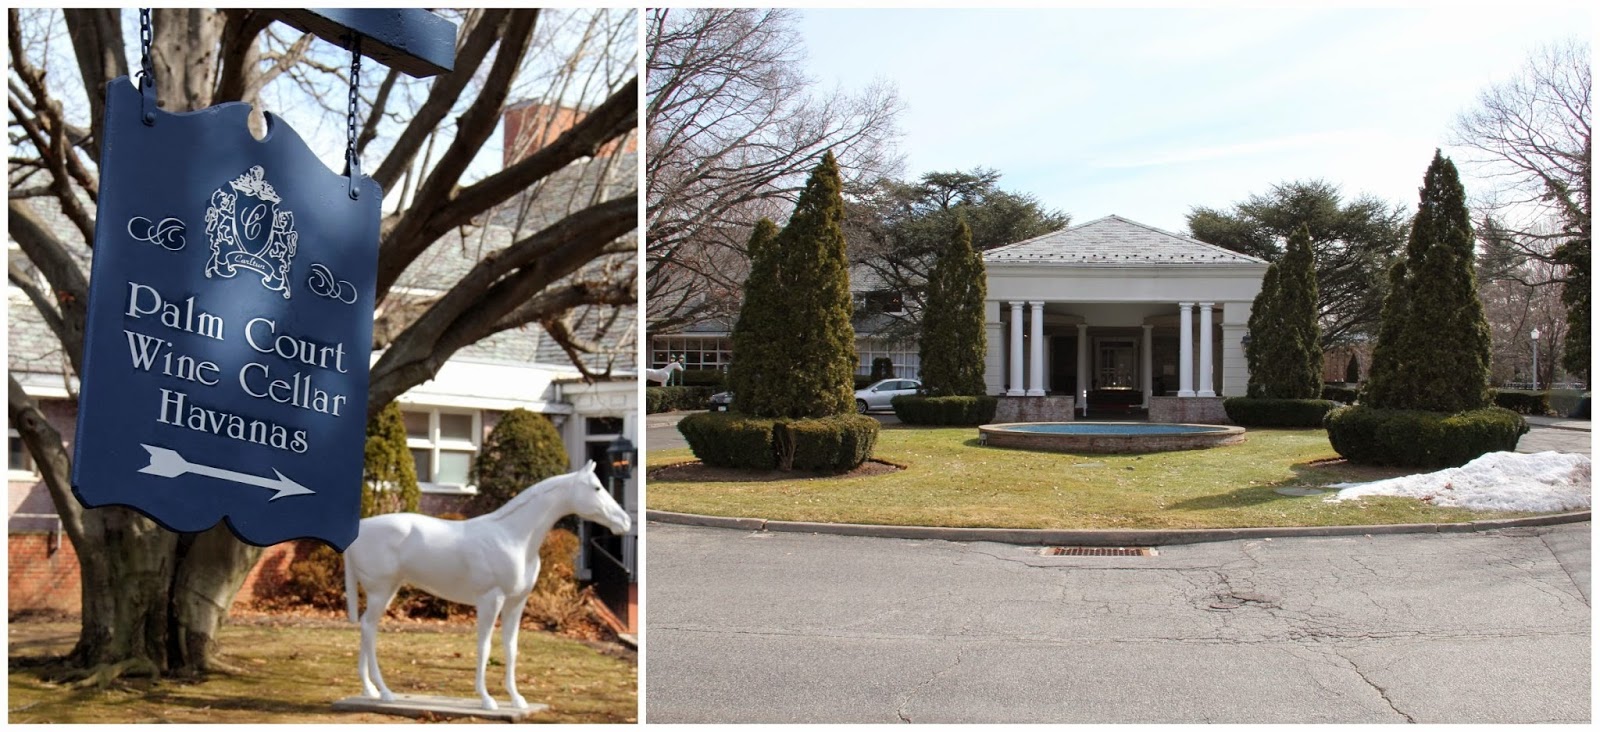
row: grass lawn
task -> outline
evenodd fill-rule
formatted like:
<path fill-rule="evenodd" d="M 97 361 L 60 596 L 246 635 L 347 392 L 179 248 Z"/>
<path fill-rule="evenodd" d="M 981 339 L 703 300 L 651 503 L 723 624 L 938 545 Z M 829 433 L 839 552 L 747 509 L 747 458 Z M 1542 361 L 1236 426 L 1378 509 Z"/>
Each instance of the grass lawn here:
<path fill-rule="evenodd" d="M 411 723 L 409 718 L 375 714 L 335 713 L 331 702 L 360 693 L 356 654 L 359 638 L 356 626 L 348 623 L 295 619 L 278 624 L 230 624 L 221 631 L 223 661 L 238 668 L 237 673 L 218 673 L 203 681 L 127 679 L 104 689 L 75 689 L 43 680 L 49 669 L 28 661 L 67 653 L 77 638 L 76 622 L 9 622 L 9 672 L 8 723 L 24 723 Z M 631 652 L 613 647 L 607 650 L 547 633 L 524 630 L 519 634 L 519 690 L 532 703 L 549 703 L 551 710 L 531 717 L 529 721 L 632 723 L 637 717 L 637 664 Z M 386 622 L 379 636 L 379 660 L 386 682 L 395 693 L 474 698 L 475 634 L 471 621 L 446 623 Z M 490 692 L 504 706 L 506 702 L 497 630 L 488 676 Z"/>
<path fill-rule="evenodd" d="M 1375 480 L 1412 472 L 1316 462 L 1337 459 L 1323 430 L 1250 430 L 1244 444 L 1203 450 L 1126 455 L 1081 455 L 1022 451 L 978 446 L 976 428 L 920 428 L 889 426 L 881 433 L 875 457 L 908 466 L 906 470 L 878 476 L 803 478 L 762 482 L 675 482 L 650 475 L 647 502 L 651 509 L 714 515 L 802 521 L 935 526 L 1074 529 L 1103 528 L 1203 528 L 1451 522 L 1532 515 L 1519 512 L 1485 512 L 1440 508 L 1412 499 L 1378 498 L 1327 504 L 1321 496 L 1289 497 L 1273 491 L 1288 486 L 1320 487 L 1336 482 Z M 650 469 L 694 459 L 687 448 L 649 453 Z"/>

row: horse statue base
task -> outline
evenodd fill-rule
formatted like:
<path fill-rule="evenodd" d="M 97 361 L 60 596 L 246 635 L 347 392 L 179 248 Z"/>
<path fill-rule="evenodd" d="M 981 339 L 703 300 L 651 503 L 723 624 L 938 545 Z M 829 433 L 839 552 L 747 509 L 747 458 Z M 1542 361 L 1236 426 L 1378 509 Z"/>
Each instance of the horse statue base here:
<path fill-rule="evenodd" d="M 531 703 L 524 710 L 515 708 L 490 710 L 484 709 L 476 699 L 403 694 L 394 694 L 392 702 L 360 696 L 350 697 L 334 702 L 332 706 L 335 711 L 376 713 L 416 718 L 437 717 L 473 717 L 512 723 L 522 722 L 532 715 L 548 710 L 549 706 L 545 704 Z"/>

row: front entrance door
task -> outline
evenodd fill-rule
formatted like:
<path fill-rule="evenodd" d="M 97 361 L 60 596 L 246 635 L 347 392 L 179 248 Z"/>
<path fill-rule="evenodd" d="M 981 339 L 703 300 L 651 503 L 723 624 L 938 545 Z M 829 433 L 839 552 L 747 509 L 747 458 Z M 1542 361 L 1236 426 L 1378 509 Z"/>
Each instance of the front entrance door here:
<path fill-rule="evenodd" d="M 1128 339 L 1104 339 L 1098 341 L 1096 359 L 1096 386 L 1101 389 L 1114 388 L 1139 389 L 1135 341 Z"/>

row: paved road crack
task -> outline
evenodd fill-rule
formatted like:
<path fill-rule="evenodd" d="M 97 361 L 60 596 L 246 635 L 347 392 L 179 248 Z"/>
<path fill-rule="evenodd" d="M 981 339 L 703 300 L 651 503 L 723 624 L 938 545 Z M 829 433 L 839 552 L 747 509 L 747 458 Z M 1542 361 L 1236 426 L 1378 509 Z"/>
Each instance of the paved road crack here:
<path fill-rule="evenodd" d="M 1357 674 L 1359 678 L 1378 693 L 1380 697 L 1395 713 L 1403 717 L 1407 723 L 1413 724 L 1418 723 L 1416 719 L 1406 712 L 1400 709 L 1390 697 L 1386 689 L 1373 682 L 1354 660 L 1335 651 L 1334 654 L 1345 661 L 1353 672 Z"/>

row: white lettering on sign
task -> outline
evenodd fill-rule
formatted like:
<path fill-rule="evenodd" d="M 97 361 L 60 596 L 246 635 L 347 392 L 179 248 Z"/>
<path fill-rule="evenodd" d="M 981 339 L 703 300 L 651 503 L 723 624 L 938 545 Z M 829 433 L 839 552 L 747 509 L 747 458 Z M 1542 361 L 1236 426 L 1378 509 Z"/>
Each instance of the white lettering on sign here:
<path fill-rule="evenodd" d="M 167 376 L 201 383 L 208 386 L 216 386 L 219 382 L 217 376 L 219 368 L 214 362 L 199 360 L 187 355 L 178 355 L 175 360 L 170 342 L 152 336 L 125 330 L 134 367 L 149 372 L 159 356 L 162 366 L 161 371 Z"/>
<path fill-rule="evenodd" d="M 248 363 L 239 371 L 239 381 L 242 389 L 252 397 L 269 399 L 275 402 L 332 415 L 337 417 L 346 399 L 344 395 L 333 395 L 313 385 L 311 376 L 302 372 L 296 372 L 290 380 L 270 379 L 269 367 L 260 363 Z"/>
<path fill-rule="evenodd" d="M 281 425 L 264 420 L 252 419 L 190 403 L 186 393 L 162 388 L 158 422 L 201 432 L 207 432 L 236 440 L 250 442 L 303 454 L 310 448 L 306 430 L 290 431 Z"/>
<path fill-rule="evenodd" d="M 281 358 L 343 373 L 347 373 L 342 361 L 344 353 L 342 342 L 331 346 L 285 334 L 276 335 L 276 324 L 273 320 L 258 317 L 250 320 L 245 326 L 245 336 L 250 347 L 260 353 L 277 355 Z"/>
<path fill-rule="evenodd" d="M 184 307 L 180 309 L 177 304 L 166 301 L 153 287 L 129 281 L 129 294 L 126 315 L 135 319 L 156 315 L 161 323 L 169 328 L 197 334 L 222 341 L 224 332 L 224 322 L 219 316 L 196 310 L 195 297 L 191 296 L 184 301 Z"/>

